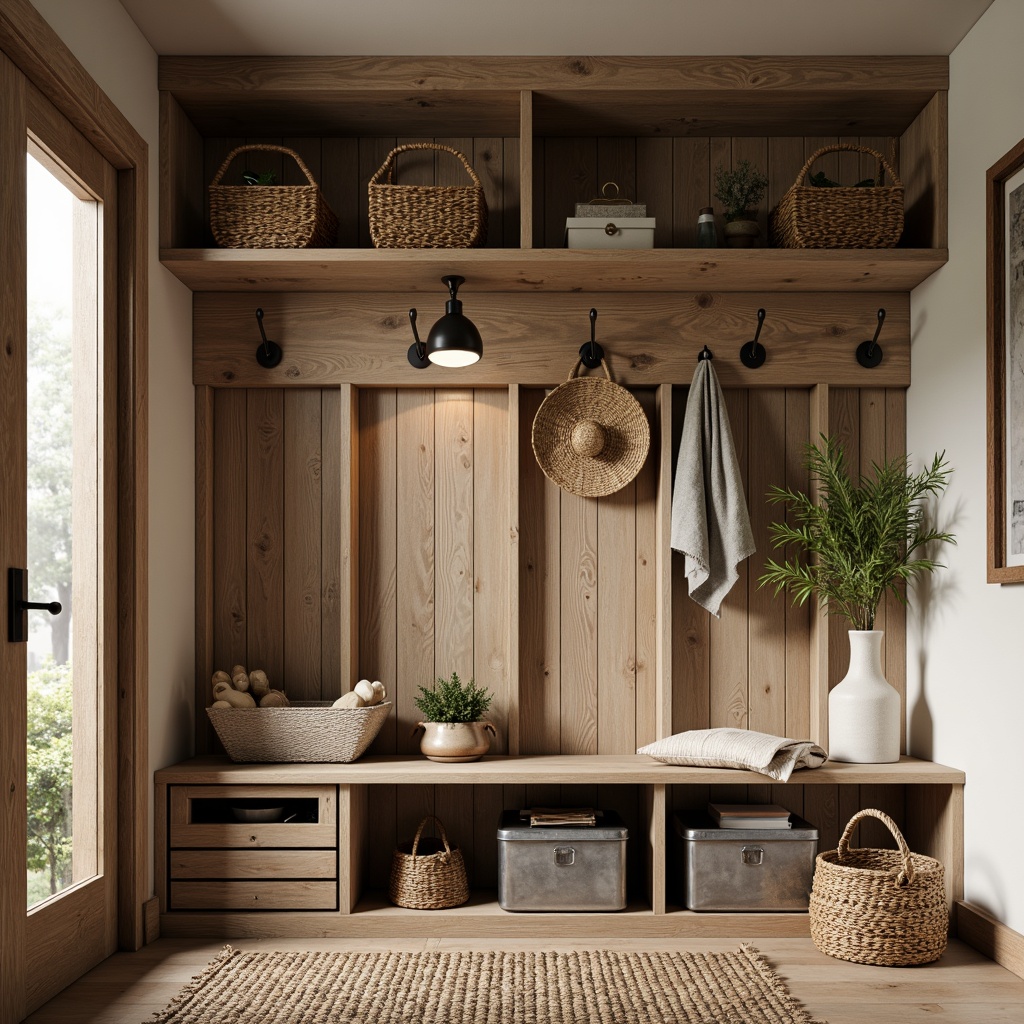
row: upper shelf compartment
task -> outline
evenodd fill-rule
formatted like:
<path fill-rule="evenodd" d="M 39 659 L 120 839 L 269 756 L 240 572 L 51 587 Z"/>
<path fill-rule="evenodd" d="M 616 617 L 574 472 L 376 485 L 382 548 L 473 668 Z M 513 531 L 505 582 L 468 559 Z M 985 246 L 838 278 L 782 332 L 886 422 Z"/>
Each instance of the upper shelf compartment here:
<path fill-rule="evenodd" d="M 465 153 L 482 180 L 489 210 L 488 250 L 505 250 L 508 262 L 484 262 L 485 272 L 500 277 L 493 290 L 601 290 L 605 276 L 639 290 L 685 289 L 902 290 L 911 289 L 946 259 L 946 93 L 949 61 L 944 57 L 782 58 L 543 57 L 511 58 L 251 58 L 161 57 L 161 245 L 166 266 L 194 288 L 302 287 L 345 290 L 344 279 L 381 290 L 373 275 L 386 268 L 396 289 L 426 287 L 417 274 L 441 258 L 449 272 L 479 259 L 479 252 L 450 255 L 405 250 L 369 257 L 363 273 L 355 269 L 358 253 L 372 248 L 367 222 L 366 184 L 393 146 L 416 141 L 437 141 Z M 752 254 L 717 250 L 711 260 L 695 250 L 663 259 L 660 250 L 694 250 L 697 211 L 714 201 L 714 170 L 750 160 L 767 174 L 770 188 L 760 213 L 762 239 L 768 238 L 767 212 L 778 202 L 812 152 L 839 141 L 867 145 L 893 162 L 905 185 L 906 226 L 899 251 Z M 209 229 L 207 188 L 228 153 L 243 143 L 286 145 L 301 155 L 338 218 L 337 251 L 312 253 L 216 250 Z M 566 217 L 613 179 L 657 219 L 653 255 L 568 254 L 561 250 Z M 420 153 L 402 155 L 397 178 L 403 185 L 467 184 L 466 171 L 448 155 Z M 831 154 L 815 166 L 835 180 L 851 183 L 875 174 L 873 158 L 847 151 Z M 273 153 L 248 170 L 274 170 L 284 185 L 306 182 L 294 161 Z M 223 183 L 241 185 L 242 166 L 235 166 Z"/>

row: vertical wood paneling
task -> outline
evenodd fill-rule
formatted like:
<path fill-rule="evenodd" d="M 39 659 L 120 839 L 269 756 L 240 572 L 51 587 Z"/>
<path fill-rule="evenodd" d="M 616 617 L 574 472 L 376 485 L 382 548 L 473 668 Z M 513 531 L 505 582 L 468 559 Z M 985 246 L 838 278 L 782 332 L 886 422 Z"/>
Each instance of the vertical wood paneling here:
<path fill-rule="evenodd" d="M 709 155 L 709 189 L 710 197 L 709 202 L 713 205 L 719 246 L 725 246 L 724 227 L 725 223 L 724 212 L 721 203 L 714 195 L 716 188 L 716 174 L 720 168 L 729 169 L 733 166 L 732 153 L 732 138 L 712 138 L 710 142 Z"/>
<path fill-rule="evenodd" d="M 397 510 L 396 548 L 397 570 L 397 647 L 395 676 L 385 683 L 394 702 L 397 734 L 396 750 L 400 753 L 416 753 L 419 739 L 412 737 L 413 726 L 422 716 L 413 702 L 421 686 L 431 689 L 435 679 L 435 407 L 433 392 L 428 390 L 402 390 L 397 393 Z"/>
<path fill-rule="evenodd" d="M 863 478 L 875 479 L 874 466 L 884 463 L 886 446 L 885 399 L 885 389 L 861 388 L 859 392 L 860 407 L 859 414 L 859 466 L 850 468 L 855 476 L 858 471 Z M 886 604 L 883 598 L 879 603 L 876 613 L 874 626 L 876 630 L 886 631 Z M 881 656 L 881 665 L 885 670 L 887 637 L 883 634 Z"/>
<path fill-rule="evenodd" d="M 334 701 L 351 685 L 351 680 L 342 674 L 342 634 L 348 627 L 348 615 L 343 622 L 341 615 L 341 592 L 343 516 L 351 516 L 351 505 L 342 503 L 342 467 L 350 462 L 350 451 L 343 460 L 342 447 L 350 448 L 353 438 L 349 430 L 342 431 L 342 406 L 340 389 L 332 388 L 321 391 L 321 534 L 320 539 L 321 699 Z"/>
<path fill-rule="evenodd" d="M 522 90 L 520 94 L 520 118 L 517 160 L 513 163 L 513 151 L 506 148 L 506 175 L 512 173 L 518 186 L 517 192 L 519 199 L 519 244 L 524 248 L 532 248 L 537 238 L 535 223 L 535 208 L 537 200 L 533 185 L 539 179 L 534 171 L 540 141 L 533 138 L 533 95 L 531 90 Z M 537 191 L 542 196 L 543 189 Z"/>
<path fill-rule="evenodd" d="M 810 688 L 811 692 L 810 719 L 810 738 L 827 749 L 829 740 L 827 735 L 830 647 L 830 632 L 826 608 L 813 597 L 808 602 L 810 606 Z M 828 384 L 822 383 L 812 388 L 809 396 L 810 440 L 816 444 L 820 442 L 820 435 L 829 433 L 830 412 L 830 389 Z M 818 483 L 809 481 L 808 495 L 816 499 L 818 492 Z"/>
<path fill-rule="evenodd" d="M 635 179 L 635 200 L 646 205 L 647 216 L 656 218 L 654 248 L 670 247 L 675 244 L 674 225 L 672 139 L 641 137 L 635 140 L 637 165 Z"/>
<path fill-rule="evenodd" d="M 635 621 L 635 746 L 641 746 L 658 738 L 659 702 L 658 668 L 659 662 L 658 639 L 659 608 L 662 598 L 659 573 L 660 563 L 658 544 L 659 533 L 658 524 L 659 507 L 657 499 L 661 449 L 654 392 L 642 391 L 636 394 L 651 425 L 652 445 L 647 460 L 636 478 Z"/>
<path fill-rule="evenodd" d="M 532 454 L 531 439 L 532 422 L 545 394 L 541 391 L 529 389 L 520 392 L 520 451 L 526 453 L 521 465 L 520 492 L 520 693 L 520 753 L 556 752 L 560 750 L 560 720 L 561 686 L 560 635 L 561 631 L 559 489 L 544 476 Z"/>
<path fill-rule="evenodd" d="M 744 728 L 748 727 L 748 647 L 747 598 L 748 564 L 744 561 L 738 568 L 738 579 L 722 603 L 718 620 L 712 617 L 710 625 L 710 660 L 711 666 L 710 727 Z M 731 389 L 725 392 L 726 404 L 745 493 L 749 494 L 747 471 L 747 420 L 748 392 Z"/>
<path fill-rule="evenodd" d="M 508 672 L 507 752 L 514 757 L 520 753 L 520 678 L 521 639 L 520 632 L 521 555 L 520 464 L 526 454 L 521 449 L 522 388 L 513 385 L 508 392 L 509 413 L 506 427 L 505 468 L 508 492 L 509 541 L 508 564 L 509 583 L 508 596 Z"/>
<path fill-rule="evenodd" d="M 281 389 L 254 389 L 249 392 L 247 403 L 247 568 L 247 658 L 242 661 L 249 668 L 263 668 L 273 685 L 287 684 L 284 671 L 284 395 Z"/>
<path fill-rule="evenodd" d="M 322 172 L 319 185 L 327 204 L 338 219 L 337 245 L 342 248 L 355 248 L 359 244 L 361 220 L 361 194 L 366 191 L 367 181 L 360 178 L 359 141 L 353 138 L 323 138 L 321 148 L 321 162 Z"/>
<path fill-rule="evenodd" d="M 635 695 L 636 655 L 636 480 L 617 492 L 598 500 L 598 543 L 599 565 L 598 588 L 598 747 L 598 753 L 632 753 L 636 750 Z"/>
<path fill-rule="evenodd" d="M 786 393 L 778 389 L 758 389 L 748 392 L 748 447 L 749 457 L 747 499 L 756 551 L 749 561 L 748 634 L 748 673 L 749 728 L 774 735 L 786 735 L 786 595 L 775 597 L 772 588 L 758 587 L 757 580 L 770 549 L 769 526 L 778 514 L 777 506 L 769 505 L 766 499 L 770 486 L 784 481 L 786 468 Z"/>
<path fill-rule="evenodd" d="M 284 392 L 284 636 L 283 640 L 284 676 L 292 699 L 321 700 L 322 642 L 321 621 L 322 509 L 321 480 L 321 443 L 322 423 L 320 390 L 297 389 Z"/>
<path fill-rule="evenodd" d="M 794 738 L 806 738 L 811 736 L 811 617 L 815 603 L 811 601 L 801 607 L 794 604 L 791 597 L 780 595 L 786 606 L 786 736 Z M 810 439 L 810 396 L 806 390 L 786 389 L 785 487 L 807 493 L 809 485 L 806 464 L 806 445 Z M 779 514 L 780 506 L 774 506 L 775 514 Z M 787 517 L 792 523 L 792 514 L 787 511 Z M 785 552 L 775 552 L 777 557 Z"/>
<path fill-rule="evenodd" d="M 673 195 L 675 203 L 673 214 L 673 244 L 678 247 L 695 247 L 697 222 L 700 209 L 712 205 L 712 191 L 710 139 L 705 138 L 674 138 L 672 142 L 673 170 Z M 717 210 L 716 227 L 721 232 L 721 210 Z"/>
<path fill-rule="evenodd" d="M 544 139 L 544 199 L 543 248 L 561 248 L 563 244 L 566 217 L 574 215 L 575 203 L 588 201 L 597 195 L 599 188 L 597 180 L 597 140 L 593 138 L 548 138 Z"/>
<path fill-rule="evenodd" d="M 656 454 L 651 457 L 657 459 L 655 509 L 656 581 L 656 692 L 655 739 L 672 734 L 673 718 L 672 636 L 673 614 L 671 530 L 673 387 L 664 383 L 656 389 L 656 417 L 652 440 L 657 445 Z M 638 724 L 638 745 L 643 743 L 643 733 Z"/>
<path fill-rule="evenodd" d="M 488 225 L 487 248 L 500 248 L 506 245 L 504 234 L 506 221 L 504 179 L 505 167 L 503 138 L 478 138 L 471 140 L 471 148 L 466 151 L 466 156 L 481 180 L 488 212 Z M 468 183 L 464 170 L 460 168 L 464 183 Z"/>
<path fill-rule="evenodd" d="M 732 157 L 734 167 L 743 160 L 747 160 L 759 173 L 766 174 L 769 170 L 768 155 L 768 142 L 766 138 L 746 137 L 732 139 Z M 760 237 L 757 241 L 758 245 L 762 246 L 766 244 L 767 234 L 767 220 L 768 210 L 766 193 L 765 199 L 761 201 L 757 209 L 757 220 L 760 230 Z"/>
<path fill-rule="evenodd" d="M 907 715 L 906 698 L 907 676 L 906 605 L 888 592 L 884 599 L 886 630 L 885 658 L 883 667 L 886 680 L 900 693 L 902 710 L 900 750 L 907 752 Z M 906 392 L 901 389 L 887 389 L 885 393 L 885 456 L 887 460 L 903 457 L 906 452 Z M 900 585 L 900 590 L 905 598 L 906 585 Z"/>
<path fill-rule="evenodd" d="M 340 567 L 338 601 L 341 634 L 340 651 L 340 675 L 335 696 L 346 691 L 358 677 L 359 666 L 360 610 L 360 595 L 359 554 L 360 550 L 359 421 L 359 392 L 352 384 L 339 387 L 339 431 L 330 442 L 331 447 L 337 444 L 340 460 L 339 487 L 337 499 L 340 509 L 338 520 L 339 526 Z M 329 549 L 325 544 L 325 557 Z"/>
<path fill-rule="evenodd" d="M 196 754 L 210 753 L 213 740 L 212 728 L 202 709 L 211 703 L 211 676 L 214 669 L 214 645 L 213 548 L 214 514 L 213 499 L 214 391 L 208 387 L 197 387 L 195 397 L 195 513 L 196 517 L 195 552 L 195 735 Z"/>
<path fill-rule="evenodd" d="M 628 137 L 600 137 L 597 142 L 596 189 L 593 197 L 587 197 L 588 200 L 602 194 L 605 182 L 613 182 L 619 186 L 619 197 L 638 201 L 637 184 L 637 139 Z M 575 212 L 573 207 L 566 212 L 568 217 Z"/>
<path fill-rule="evenodd" d="M 560 600 L 561 708 L 561 738 L 559 752 L 585 754 L 598 753 L 598 501 L 560 491 Z"/>

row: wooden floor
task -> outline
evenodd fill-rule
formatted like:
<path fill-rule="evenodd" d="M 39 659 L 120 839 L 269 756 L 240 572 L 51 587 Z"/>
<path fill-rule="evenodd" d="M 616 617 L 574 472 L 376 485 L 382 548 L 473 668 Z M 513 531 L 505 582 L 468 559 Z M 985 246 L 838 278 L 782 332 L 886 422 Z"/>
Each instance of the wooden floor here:
<path fill-rule="evenodd" d="M 919 1021 L 941 1024 L 1024 1024 L 1024 981 L 957 941 L 952 942 L 940 962 L 922 967 L 902 969 L 866 967 L 833 960 L 818 952 L 809 939 L 761 939 L 754 942 L 809 1013 L 831 1024 L 912 1024 Z M 182 985 L 220 951 L 222 943 L 179 939 L 162 939 L 135 954 L 117 954 L 27 1019 L 32 1024 L 144 1024 L 153 1012 L 164 1008 Z M 634 950 L 714 951 L 736 949 L 737 940 L 636 940 L 562 941 L 435 939 L 408 941 L 312 939 L 237 940 L 231 944 L 243 949 L 358 950 L 389 949 L 551 949 L 596 948 Z"/>

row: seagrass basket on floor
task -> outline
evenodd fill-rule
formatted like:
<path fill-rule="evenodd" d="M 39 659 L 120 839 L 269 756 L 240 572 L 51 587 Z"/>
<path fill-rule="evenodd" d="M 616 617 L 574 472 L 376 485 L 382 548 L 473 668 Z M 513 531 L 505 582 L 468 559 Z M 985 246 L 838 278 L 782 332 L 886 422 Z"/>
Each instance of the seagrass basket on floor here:
<path fill-rule="evenodd" d="M 771 227 L 774 244 L 779 247 L 796 248 L 894 248 L 902 235 L 904 223 L 904 189 L 899 177 L 885 158 L 870 147 L 841 143 L 820 148 L 808 159 L 772 214 Z M 854 151 L 868 154 L 878 160 L 874 186 L 822 187 L 806 184 L 804 180 L 815 161 L 825 154 L 838 151 Z M 889 174 L 890 184 L 882 186 L 885 171 Z"/>
<path fill-rule="evenodd" d="M 485 245 L 487 230 L 487 207 L 481 181 L 464 154 L 446 145 L 434 143 L 413 143 L 394 148 L 368 183 L 368 213 L 371 238 L 376 248 L 470 248 Z M 395 182 L 397 158 L 400 154 L 416 150 L 429 150 L 447 153 L 459 159 L 473 183 L 467 186 L 400 185 Z"/>
<path fill-rule="evenodd" d="M 933 858 L 912 853 L 895 822 L 882 811 L 867 808 L 854 815 L 846 826 L 837 849 L 817 855 L 809 908 L 811 936 L 818 949 L 834 958 L 880 966 L 908 966 L 932 962 L 941 956 L 947 944 L 948 916 L 943 864 Z M 899 850 L 848 847 L 854 827 L 866 817 L 877 818 L 891 831 Z"/>
<path fill-rule="evenodd" d="M 211 230 L 219 246 L 230 248 L 319 248 L 334 246 L 338 224 L 306 164 L 296 152 L 286 147 L 267 144 L 249 144 L 233 149 L 218 170 L 209 188 Z M 221 185 L 221 179 L 236 156 L 249 151 L 279 152 L 293 158 L 308 181 L 308 185 Z"/>
<path fill-rule="evenodd" d="M 441 909 L 455 907 L 465 903 L 469 897 L 468 881 L 463 857 L 459 848 L 450 846 L 444 826 L 436 816 L 428 815 L 421 822 L 412 841 L 400 843 L 393 855 L 388 894 L 394 905 L 412 909 Z M 422 836 L 427 822 L 432 820 L 437 823 L 440 839 Z"/>

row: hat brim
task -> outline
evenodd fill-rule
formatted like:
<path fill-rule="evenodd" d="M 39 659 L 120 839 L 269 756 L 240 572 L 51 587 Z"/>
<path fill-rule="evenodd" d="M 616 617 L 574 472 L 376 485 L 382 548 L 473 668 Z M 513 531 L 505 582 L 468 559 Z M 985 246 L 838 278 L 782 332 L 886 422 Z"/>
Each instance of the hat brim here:
<path fill-rule="evenodd" d="M 605 378 L 575 377 L 555 388 L 538 409 L 532 427 L 532 446 L 539 465 L 546 476 L 564 490 L 582 497 L 602 497 L 618 491 L 635 478 L 646 460 L 650 445 L 650 427 L 642 406 L 629 391 Z M 580 455 L 572 446 L 572 432 L 578 422 L 594 419 L 605 432 L 605 445 L 594 457 Z"/>

